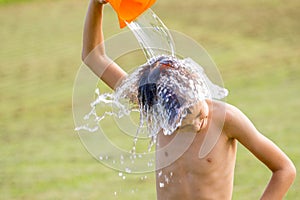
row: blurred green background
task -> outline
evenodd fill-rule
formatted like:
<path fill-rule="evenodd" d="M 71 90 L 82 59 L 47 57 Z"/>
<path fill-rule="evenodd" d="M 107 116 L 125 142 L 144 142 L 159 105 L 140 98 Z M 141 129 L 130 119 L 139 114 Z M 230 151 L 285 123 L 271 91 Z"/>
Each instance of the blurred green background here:
<path fill-rule="evenodd" d="M 125 181 L 118 176 L 118 172 L 105 167 L 92 158 L 84 148 L 74 129 L 72 114 L 72 89 L 77 70 L 81 64 L 81 41 L 83 24 L 88 1 L 51 0 L 0 0 L 0 102 L 0 199 L 151 199 L 155 199 L 154 174 L 146 174 L 147 179 L 142 180 L 143 175 L 128 175 Z M 218 66 L 223 78 L 225 86 L 231 92 L 226 101 L 237 106 L 247 114 L 258 128 L 262 132 L 286 152 L 294 162 L 299 171 L 300 167 L 299 125 L 300 53 L 300 2 L 296 0 L 283 1 L 275 0 L 243 0 L 239 1 L 229 0 L 211 0 L 207 1 L 191 0 L 187 1 L 171 0 L 158 0 L 153 9 L 169 28 L 183 33 L 193 38 L 207 50 Z M 269 179 L 270 172 L 240 145 L 237 159 L 233 199 L 258 199 Z M 106 38 L 120 32 L 117 19 L 110 6 L 106 6 L 104 25 Z M 300 180 L 298 177 L 285 199 L 294 200 L 300 198 Z"/>

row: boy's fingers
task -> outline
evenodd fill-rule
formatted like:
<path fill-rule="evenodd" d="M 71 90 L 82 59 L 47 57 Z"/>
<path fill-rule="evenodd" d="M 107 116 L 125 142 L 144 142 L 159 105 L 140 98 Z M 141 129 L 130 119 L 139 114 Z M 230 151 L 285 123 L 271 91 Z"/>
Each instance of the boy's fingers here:
<path fill-rule="evenodd" d="M 95 0 L 97 1 L 101 4 L 106 4 L 108 2 L 105 0 Z"/>

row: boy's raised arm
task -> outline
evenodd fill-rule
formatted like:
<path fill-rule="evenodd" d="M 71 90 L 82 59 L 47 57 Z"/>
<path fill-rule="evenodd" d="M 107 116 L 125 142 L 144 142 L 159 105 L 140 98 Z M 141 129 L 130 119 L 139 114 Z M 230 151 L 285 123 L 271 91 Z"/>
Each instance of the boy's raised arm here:
<path fill-rule="evenodd" d="M 123 78 L 127 75 L 125 71 L 120 68 L 117 64 L 107 57 L 105 53 L 104 40 L 102 29 L 103 8 L 103 4 L 98 1 L 94 0 L 90 0 L 85 22 L 83 34 L 83 40 L 82 59 L 85 64 L 100 78 L 110 87 L 113 89 L 115 89 Z"/>
<path fill-rule="evenodd" d="M 251 122 L 241 111 L 236 108 L 232 106 L 228 106 L 226 114 L 225 130 L 228 136 L 236 139 L 258 158 L 260 160 L 272 171 L 272 175 L 271 179 L 264 192 L 261 198 L 263 200 L 280 200 L 284 197 L 294 180 L 296 175 L 296 171 L 295 167 L 290 159 L 272 142 L 257 131 L 257 130 Z"/>

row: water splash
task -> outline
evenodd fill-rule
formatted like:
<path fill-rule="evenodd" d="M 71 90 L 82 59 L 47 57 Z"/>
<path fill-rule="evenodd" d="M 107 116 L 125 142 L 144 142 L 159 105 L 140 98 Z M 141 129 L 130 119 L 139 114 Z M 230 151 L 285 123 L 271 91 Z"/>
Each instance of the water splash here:
<path fill-rule="evenodd" d="M 157 173 L 158 177 L 157 176 L 159 183 L 159 187 L 161 188 L 165 187 L 170 184 L 172 183 L 173 173 L 174 172 L 170 172 L 165 174 L 164 175 L 162 171 L 160 171 Z"/>
<path fill-rule="evenodd" d="M 212 83 L 203 71 L 205 70 L 190 58 L 180 59 L 170 56 L 161 56 L 163 57 L 153 58 L 146 64 L 138 68 L 125 79 L 116 90 L 115 93 L 108 93 L 100 94 L 99 89 L 95 91 L 96 97 L 95 101 L 90 104 L 92 110 L 83 118 L 86 120 L 92 120 L 98 124 L 107 116 L 113 116 L 119 118 L 130 115 L 131 112 L 140 112 L 140 121 L 133 140 L 132 154 L 131 158 L 133 162 L 136 157 L 135 153 L 136 147 L 135 149 L 139 134 L 143 131 L 143 127 L 147 127 L 148 135 L 150 142 L 148 148 L 148 153 L 156 142 L 158 131 L 163 130 L 164 135 L 171 135 L 181 124 L 183 119 L 187 114 L 187 108 L 189 108 L 198 102 L 207 99 L 221 99 L 228 95 L 228 91 Z M 172 62 L 172 68 L 165 70 L 165 73 L 161 73 L 157 82 L 158 87 L 156 97 L 157 95 L 157 103 L 151 108 L 143 108 L 141 104 L 139 104 L 138 92 L 144 72 L 150 68 L 158 62 L 165 62 L 165 60 Z M 172 91 L 176 91 L 176 95 L 179 100 L 180 105 L 178 108 L 179 118 L 170 123 L 170 114 L 167 110 L 165 105 L 173 95 L 167 92 L 168 88 L 172 88 Z M 94 132 L 98 130 L 97 126 L 91 127 L 87 124 L 77 127 L 76 130 L 86 130 L 90 132 Z M 97 112 L 97 106 L 112 106 L 114 110 L 105 112 L 100 115 Z M 152 166 L 153 164 L 149 160 L 148 165 Z M 152 81 L 147 79 L 147 84 Z M 170 107 L 174 106 L 172 103 Z"/>
<path fill-rule="evenodd" d="M 75 127 L 77 131 L 83 130 L 82 135 L 100 131 L 100 122 L 109 116 L 119 119 L 128 116 L 134 112 L 138 112 L 140 117 L 137 130 L 132 129 L 130 135 L 134 136 L 132 149 L 129 156 L 121 157 L 118 163 L 118 157 L 109 161 L 106 154 L 101 155 L 97 154 L 97 158 L 107 163 L 112 161 L 113 166 L 120 164 L 122 169 L 125 167 L 131 166 L 129 170 L 136 171 L 135 167 L 126 162 L 129 160 L 132 164 L 136 165 L 135 160 L 141 157 L 141 154 L 136 154 L 136 147 L 139 136 L 145 132 L 149 140 L 148 148 L 144 152 L 150 152 L 157 142 L 157 134 L 161 129 L 165 135 L 171 135 L 181 124 L 181 120 L 187 115 L 186 109 L 198 101 L 208 98 L 221 99 L 227 95 L 227 90 L 218 86 L 213 84 L 206 76 L 202 67 L 189 58 L 181 59 L 175 57 L 175 45 L 172 37 L 169 31 L 159 18 L 149 9 L 135 21 L 128 24 L 128 26 L 134 34 L 139 42 L 144 52 L 148 62 L 138 68 L 125 79 L 113 94 L 109 93 L 101 94 L 98 88 L 95 91 L 95 100 L 90 104 L 91 108 L 90 112 L 84 116 L 85 124 Z M 159 83 L 161 86 L 158 90 L 157 96 L 159 97 L 158 103 L 152 109 L 145 112 L 139 103 L 138 94 L 139 84 L 141 76 L 150 63 L 154 63 L 163 56 L 174 62 L 173 68 L 176 70 L 169 70 L 167 74 L 160 77 Z M 171 87 L 178 92 L 178 96 L 185 96 L 184 101 L 180 102 L 181 106 L 178 112 L 181 113 L 180 118 L 173 123 L 169 123 L 169 117 L 170 113 L 166 112 L 166 107 L 163 106 L 169 94 L 165 89 Z M 146 159 L 141 160 L 145 163 L 147 169 L 152 169 L 155 164 L 154 160 Z M 111 107 L 113 111 L 106 111 L 102 114 L 96 109 L 100 107 Z"/>
<path fill-rule="evenodd" d="M 130 23 L 127 23 L 127 25 L 133 33 L 138 41 L 148 61 L 156 57 L 163 55 L 168 55 L 175 56 L 175 44 L 171 35 L 168 29 L 156 14 L 150 9 L 148 9 L 140 16 L 135 20 Z"/>

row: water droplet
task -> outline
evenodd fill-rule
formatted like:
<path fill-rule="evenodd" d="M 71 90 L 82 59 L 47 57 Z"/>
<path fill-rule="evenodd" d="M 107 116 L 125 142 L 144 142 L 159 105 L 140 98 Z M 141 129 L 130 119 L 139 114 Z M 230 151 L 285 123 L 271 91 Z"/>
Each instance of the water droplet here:
<path fill-rule="evenodd" d="M 96 94 L 99 96 L 100 95 L 100 91 L 99 88 L 96 88 L 95 93 Z"/>
<path fill-rule="evenodd" d="M 131 170 L 129 168 L 125 168 L 125 172 L 130 173 L 131 173 Z"/>
<path fill-rule="evenodd" d="M 162 174 L 162 169 L 158 174 L 159 178 Z"/>
<path fill-rule="evenodd" d="M 145 176 L 141 176 L 143 177 L 139 178 L 143 181 L 147 179 L 149 177 Z"/>
<path fill-rule="evenodd" d="M 150 161 L 147 163 L 148 167 L 150 167 L 154 164 Z"/>
<path fill-rule="evenodd" d="M 165 177 L 165 181 L 168 185 L 169 183 L 169 179 L 165 174 L 164 179 Z"/>

